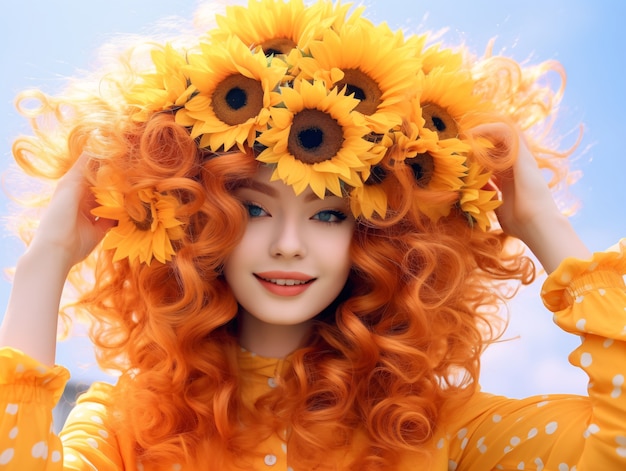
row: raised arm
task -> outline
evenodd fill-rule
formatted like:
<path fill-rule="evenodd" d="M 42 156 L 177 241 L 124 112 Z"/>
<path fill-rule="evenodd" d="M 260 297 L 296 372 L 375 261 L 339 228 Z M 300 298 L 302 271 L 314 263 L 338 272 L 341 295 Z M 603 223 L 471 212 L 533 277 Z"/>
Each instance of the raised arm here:
<path fill-rule="evenodd" d="M 37 360 L 50 366 L 55 362 L 58 310 L 65 281 L 71 267 L 89 254 L 110 226 L 111 222 L 106 220 L 95 220 L 89 213 L 94 204 L 83 173 L 90 158 L 84 154 L 59 182 L 49 206 L 45 211 L 32 242 L 17 263 L 14 282 L 0 332 L 0 345 L 16 348 Z"/>

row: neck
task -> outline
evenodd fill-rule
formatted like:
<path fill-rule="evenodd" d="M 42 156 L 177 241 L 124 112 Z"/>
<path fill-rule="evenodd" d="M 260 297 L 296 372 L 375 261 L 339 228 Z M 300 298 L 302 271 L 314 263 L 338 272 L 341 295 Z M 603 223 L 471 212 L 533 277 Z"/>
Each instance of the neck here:
<path fill-rule="evenodd" d="M 244 311 L 239 314 L 239 342 L 242 347 L 261 356 L 273 358 L 283 358 L 302 346 L 303 340 L 308 333 L 312 323 L 312 321 L 294 325 L 282 325 L 270 324 L 262 321 Z"/>

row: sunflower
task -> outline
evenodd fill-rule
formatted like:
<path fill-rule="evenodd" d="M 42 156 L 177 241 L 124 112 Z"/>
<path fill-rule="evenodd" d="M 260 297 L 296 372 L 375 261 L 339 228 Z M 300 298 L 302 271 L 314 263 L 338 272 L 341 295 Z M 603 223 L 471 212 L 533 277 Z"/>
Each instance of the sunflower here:
<path fill-rule="evenodd" d="M 321 37 L 324 30 L 342 25 L 346 18 L 350 5 L 333 4 L 326 1 L 321 1 L 310 6 L 305 6 L 302 0 L 293 0 L 286 2 L 279 0 L 250 0 L 247 7 L 241 6 L 227 6 L 225 15 L 216 15 L 218 28 L 208 32 L 213 42 L 223 42 L 233 35 L 238 37 L 243 43 L 252 48 L 260 48 L 266 55 L 287 54 L 294 48 L 304 48 L 309 41 Z"/>
<path fill-rule="evenodd" d="M 497 191 L 484 189 L 491 177 L 491 173 L 483 170 L 479 165 L 474 164 L 469 166 L 468 172 L 465 180 L 465 184 L 461 191 L 461 195 L 459 203 L 461 209 L 467 216 L 470 224 L 477 224 L 481 230 L 486 231 L 491 226 L 490 217 L 490 213 L 500 206 L 502 202 L 497 199 Z"/>
<path fill-rule="evenodd" d="M 401 116 L 407 112 L 406 104 L 419 90 L 418 72 L 420 63 L 413 48 L 405 43 L 401 32 L 393 33 L 386 25 L 374 26 L 364 20 L 345 24 L 337 30 L 326 30 L 321 40 L 314 40 L 309 43 L 309 55 L 304 57 L 298 65 L 302 72 L 302 77 L 321 80 L 328 84 L 346 90 L 345 94 L 354 96 L 359 102 L 356 110 L 365 116 L 366 121 L 371 130 L 376 133 L 384 133 L 402 122 Z"/>
<path fill-rule="evenodd" d="M 154 72 L 146 73 L 139 76 L 139 82 L 124 95 L 127 102 L 138 107 L 139 111 L 133 115 L 133 119 L 142 122 L 146 121 L 152 113 L 182 106 L 189 98 L 192 91 L 188 86 L 188 78 L 183 71 L 186 64 L 186 57 L 174 49 L 172 45 L 168 44 L 161 48 L 151 50 L 151 58 L 155 68 Z"/>
<path fill-rule="evenodd" d="M 180 205 L 178 200 L 172 195 L 146 188 L 132 194 L 124 193 L 108 185 L 91 188 L 99 206 L 90 211 L 95 216 L 118 221 L 117 225 L 108 232 L 103 241 L 103 250 L 115 250 L 113 262 L 128 257 L 131 262 L 138 258 L 141 263 L 150 264 L 153 258 L 162 263 L 170 260 L 175 252 L 171 241 L 183 239 L 184 233 L 182 227 L 182 222 L 176 219 L 176 210 Z M 113 183 L 113 178 L 108 180 Z"/>
<path fill-rule="evenodd" d="M 465 130 L 479 124 L 475 118 L 490 108 L 474 91 L 475 83 L 468 71 L 460 68 L 455 70 L 437 67 L 423 77 L 420 100 L 422 114 L 425 120 L 425 127 L 438 133 L 440 139 L 456 138 Z"/>
<path fill-rule="evenodd" d="M 370 167 L 382 158 L 381 152 L 373 152 L 374 144 L 364 139 L 370 132 L 358 115 L 351 112 L 359 104 L 356 99 L 341 94 L 338 89 L 328 90 L 323 82 L 296 81 L 292 87 L 281 87 L 279 96 L 281 101 L 279 105 L 271 108 L 271 127 L 256 139 L 266 147 L 256 159 L 261 162 L 277 165 L 271 178 L 281 180 L 294 188 L 297 195 L 309 186 L 319 198 L 324 198 L 327 190 L 338 196 L 343 196 L 341 182 L 353 187 L 361 186 L 369 174 Z"/>
<path fill-rule="evenodd" d="M 262 53 L 252 53 L 238 38 L 232 37 L 221 47 L 205 44 L 201 44 L 201 53 L 190 56 L 185 70 L 195 91 L 193 96 L 176 114 L 176 123 L 191 128 L 191 136 L 195 138 L 200 137 L 200 147 L 208 148 L 214 152 L 231 149 L 235 145 L 244 151 L 244 144 L 252 147 L 256 133 L 266 125 L 269 117 L 270 93 L 281 81 L 286 69 L 284 63 L 274 58 L 267 59 Z"/>

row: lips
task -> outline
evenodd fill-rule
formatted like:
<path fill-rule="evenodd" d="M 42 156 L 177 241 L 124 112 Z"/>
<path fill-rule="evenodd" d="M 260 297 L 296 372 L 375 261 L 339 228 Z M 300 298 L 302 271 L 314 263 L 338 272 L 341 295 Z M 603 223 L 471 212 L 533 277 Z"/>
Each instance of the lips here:
<path fill-rule="evenodd" d="M 300 272 L 292 272 L 273 271 L 269 272 L 262 272 L 254 274 L 255 277 L 264 288 L 271 293 L 280 296 L 296 296 L 307 290 L 310 285 L 314 282 L 316 278 Z"/>

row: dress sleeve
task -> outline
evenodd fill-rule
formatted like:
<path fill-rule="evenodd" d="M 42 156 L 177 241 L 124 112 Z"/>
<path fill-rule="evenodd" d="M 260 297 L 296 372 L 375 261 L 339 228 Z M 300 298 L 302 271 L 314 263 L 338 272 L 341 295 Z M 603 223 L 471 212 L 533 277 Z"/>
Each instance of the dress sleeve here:
<path fill-rule="evenodd" d="M 621 242 L 617 251 L 597 253 L 588 261 L 568 259 L 545 281 L 542 292 L 544 303 L 554 314 L 555 322 L 564 330 L 580 336 L 581 344 L 569 357 L 571 363 L 583 369 L 589 377 L 588 396 L 556 395 L 535 397 L 519 400 L 479 393 L 450 422 L 446 438 L 440 445 L 448 447 L 449 469 L 458 471 L 491 470 L 575 471 L 626 470 L 626 386 L 623 379 L 626 374 L 626 291 L 623 278 L 626 271 L 626 240 Z"/>
<path fill-rule="evenodd" d="M 580 335 L 582 343 L 569 357 L 571 363 L 583 369 L 589 377 L 588 393 L 591 405 L 591 412 L 588 425 L 584 433 L 584 441 L 580 445 L 582 452 L 577 464 L 577 470 L 626 469 L 626 289 L 624 283 L 626 272 L 626 238 L 612 250 L 595 254 L 588 262 L 568 258 L 544 283 L 542 294 L 545 305 L 555 313 L 555 322 L 566 331 Z"/>
<path fill-rule="evenodd" d="M 101 398 L 104 394 L 95 387 L 81 397 L 71 414 L 61 434 L 55 435 L 52 411 L 62 394 L 69 377 L 68 369 L 58 366 L 49 368 L 19 351 L 9 348 L 1 348 L 0 354 L 0 471 L 7 470 L 51 471 L 78 470 L 118 471 L 123 469 L 114 435 L 105 428 L 106 408 Z"/>

